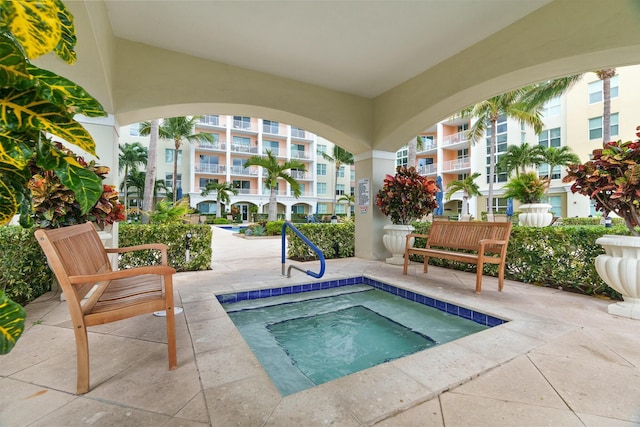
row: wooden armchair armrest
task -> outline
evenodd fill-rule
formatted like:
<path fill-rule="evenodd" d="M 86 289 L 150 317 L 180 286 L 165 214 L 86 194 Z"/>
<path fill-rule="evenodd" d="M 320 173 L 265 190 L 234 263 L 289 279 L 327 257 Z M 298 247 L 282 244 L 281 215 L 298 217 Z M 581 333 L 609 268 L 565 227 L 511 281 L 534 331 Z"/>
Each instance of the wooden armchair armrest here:
<path fill-rule="evenodd" d="M 483 246 L 491 244 L 492 245 L 504 245 L 508 244 L 508 241 L 506 240 L 499 240 L 487 239 L 483 239 L 479 241 L 480 245 Z"/>
<path fill-rule="evenodd" d="M 160 250 L 161 254 L 162 264 L 167 266 L 167 255 L 168 245 L 161 243 L 154 243 L 150 244 L 145 244 L 127 247 L 115 248 L 106 248 L 106 253 L 123 253 L 142 250 L 147 250 L 151 249 L 156 250 Z"/>
<path fill-rule="evenodd" d="M 429 236 L 426 234 L 410 233 L 406 235 L 406 248 L 411 247 L 413 246 L 409 246 L 410 239 L 413 238 L 421 238 L 428 239 Z"/>
<path fill-rule="evenodd" d="M 147 266 L 108 272 L 91 275 L 68 276 L 70 284 L 79 284 L 94 283 L 130 277 L 133 277 L 145 274 L 154 274 L 158 275 L 175 274 L 176 270 L 172 267 L 164 265 L 156 265 L 152 266 Z"/>

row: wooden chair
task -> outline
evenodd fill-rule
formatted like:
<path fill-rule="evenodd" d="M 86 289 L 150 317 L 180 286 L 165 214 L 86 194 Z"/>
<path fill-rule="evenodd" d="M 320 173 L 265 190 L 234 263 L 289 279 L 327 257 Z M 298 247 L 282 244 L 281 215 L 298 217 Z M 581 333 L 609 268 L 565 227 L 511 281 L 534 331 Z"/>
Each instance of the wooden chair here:
<path fill-rule="evenodd" d="M 89 355 L 87 327 L 108 323 L 156 311 L 166 310 L 166 322 L 168 349 L 169 370 L 177 369 L 176 344 L 172 278 L 176 270 L 167 265 L 167 246 L 163 244 L 147 244 L 124 248 L 105 249 L 92 223 L 84 224 L 49 230 L 40 229 L 35 232 L 36 239 L 42 248 L 65 296 L 73 325 L 75 335 L 77 359 L 77 395 L 89 392 Z M 113 271 L 107 253 L 120 253 L 147 249 L 160 250 L 162 265 L 156 265 Z"/>

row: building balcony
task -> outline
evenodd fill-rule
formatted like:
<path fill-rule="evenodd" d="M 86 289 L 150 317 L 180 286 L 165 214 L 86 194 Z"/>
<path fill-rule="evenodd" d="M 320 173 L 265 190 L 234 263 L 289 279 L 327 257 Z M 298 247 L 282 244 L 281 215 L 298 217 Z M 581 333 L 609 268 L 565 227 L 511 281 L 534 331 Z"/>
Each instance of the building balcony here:
<path fill-rule="evenodd" d="M 267 155 L 267 151 L 269 151 L 276 157 L 284 157 L 284 152 L 287 150 L 280 150 L 279 148 L 263 147 L 262 154 L 266 156 Z"/>
<path fill-rule="evenodd" d="M 418 151 L 418 154 L 426 154 L 435 152 L 437 149 L 437 142 L 435 141 L 426 140 L 423 144 L 422 149 Z"/>
<path fill-rule="evenodd" d="M 296 159 L 308 160 L 311 159 L 310 153 L 305 151 L 293 150 L 291 152 L 291 158 Z"/>
<path fill-rule="evenodd" d="M 258 168 L 256 167 L 248 167 L 248 168 L 241 166 L 232 166 L 230 169 L 231 175 L 252 176 L 257 176 L 258 174 Z"/>
<path fill-rule="evenodd" d="M 233 129 L 237 131 L 243 131 L 253 133 L 257 133 L 258 131 L 258 124 L 252 121 L 247 123 L 247 122 L 239 120 L 233 120 Z"/>
<path fill-rule="evenodd" d="M 227 146 L 225 141 L 217 141 L 215 142 L 199 142 L 197 148 L 198 150 L 215 151 L 226 151 L 226 146 Z"/>
<path fill-rule="evenodd" d="M 258 147 L 256 146 L 251 146 L 243 144 L 236 144 L 232 143 L 231 146 L 231 152 L 234 153 L 238 153 L 254 155 L 258 153 Z"/>
<path fill-rule="evenodd" d="M 194 167 L 194 173 L 219 174 L 226 174 L 226 165 L 210 164 L 196 164 Z"/>
<path fill-rule="evenodd" d="M 447 173 L 451 172 L 466 171 L 470 170 L 471 164 L 469 157 L 465 157 L 459 159 L 448 161 L 443 162 L 443 172 Z"/>
<path fill-rule="evenodd" d="M 293 139 L 311 141 L 313 140 L 312 134 L 302 129 L 292 127 L 291 130 L 291 136 Z"/>
<path fill-rule="evenodd" d="M 225 120 L 226 116 L 221 117 L 217 115 L 205 115 L 198 121 L 198 125 L 203 125 L 209 127 L 225 128 L 226 126 Z"/>
<path fill-rule="evenodd" d="M 313 174 L 309 172 L 295 171 L 291 171 L 291 175 L 294 179 L 299 180 L 312 180 L 314 179 Z"/>
<path fill-rule="evenodd" d="M 419 174 L 427 176 L 432 175 L 436 175 L 437 173 L 437 163 L 433 163 L 435 164 L 425 165 L 419 166 L 418 169 Z"/>
<path fill-rule="evenodd" d="M 443 148 L 449 148 L 454 145 L 468 145 L 470 141 L 468 137 L 468 132 L 458 132 L 458 133 L 450 135 L 443 137 Z"/>

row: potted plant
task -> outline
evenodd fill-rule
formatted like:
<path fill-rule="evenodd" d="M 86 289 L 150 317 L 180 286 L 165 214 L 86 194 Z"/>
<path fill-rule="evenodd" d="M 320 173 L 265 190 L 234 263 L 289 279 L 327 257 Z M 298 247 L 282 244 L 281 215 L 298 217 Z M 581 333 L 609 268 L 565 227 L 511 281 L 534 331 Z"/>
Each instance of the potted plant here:
<path fill-rule="evenodd" d="M 549 211 L 552 205 L 545 203 L 541 203 L 541 199 L 545 194 L 549 187 L 549 180 L 539 178 L 537 172 L 524 172 L 510 179 L 504 188 L 506 190 L 503 197 L 517 199 L 521 204 L 519 208 L 521 212 L 518 218 L 520 225 L 538 227 L 542 227 L 550 225 L 553 219 L 553 215 Z"/>
<path fill-rule="evenodd" d="M 604 144 L 603 148 L 594 150 L 591 159 L 583 164 L 573 164 L 568 167 L 568 174 L 562 182 L 573 182 L 571 191 L 588 197 L 595 201 L 595 208 L 606 216 L 613 213 L 624 219 L 625 224 L 631 235 L 605 235 L 595 241 L 605 249 L 605 254 L 598 256 L 595 261 L 596 270 L 604 281 L 623 296 L 624 301 L 609 306 L 608 313 L 640 320 L 640 277 L 637 273 L 640 267 L 640 139 L 633 141 L 614 141 Z M 640 126 L 638 126 L 636 135 L 640 138 Z"/>
<path fill-rule="evenodd" d="M 385 261 L 391 264 L 400 265 L 404 263 L 403 255 L 406 243 L 406 235 L 415 229 L 410 225 L 412 221 L 422 218 L 437 207 L 436 194 L 439 190 L 435 181 L 419 174 L 414 167 L 397 167 L 395 175 L 386 175 L 383 186 L 376 195 L 376 204 L 380 209 L 382 213 L 390 218 L 392 225 L 385 226 L 386 233 L 383 237 L 383 243 L 392 256 Z"/>

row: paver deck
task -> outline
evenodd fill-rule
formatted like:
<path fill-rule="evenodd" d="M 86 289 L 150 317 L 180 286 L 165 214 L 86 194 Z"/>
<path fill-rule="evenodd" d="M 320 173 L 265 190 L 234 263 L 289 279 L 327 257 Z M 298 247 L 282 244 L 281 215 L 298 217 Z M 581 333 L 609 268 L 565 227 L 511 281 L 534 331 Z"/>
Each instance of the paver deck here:
<path fill-rule="evenodd" d="M 506 280 L 504 292 L 497 292 L 497 279 L 485 276 L 482 294 L 474 294 L 475 274 L 431 267 L 425 276 L 421 264 L 410 264 L 409 276 L 402 276 L 402 267 L 358 258 L 329 260 L 324 280 L 364 275 L 463 306 L 511 320 L 506 324 L 282 398 L 215 298 L 215 294 L 314 281 L 296 270 L 290 280 L 280 275 L 280 240 L 244 240 L 218 228 L 214 230 L 212 271 L 176 274 L 176 298 L 185 311 L 176 317 L 179 369 L 167 371 L 164 319 L 149 315 L 90 329 L 91 391 L 83 396 L 75 396 L 75 346 L 67 308 L 54 291 L 27 305 L 27 329 L 10 355 L 0 356 L 0 427 L 39 426 L 381 426 L 640 426 L 640 322 L 607 314 L 609 301 Z"/>

